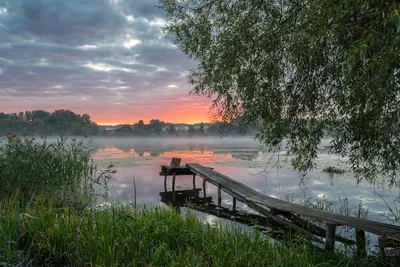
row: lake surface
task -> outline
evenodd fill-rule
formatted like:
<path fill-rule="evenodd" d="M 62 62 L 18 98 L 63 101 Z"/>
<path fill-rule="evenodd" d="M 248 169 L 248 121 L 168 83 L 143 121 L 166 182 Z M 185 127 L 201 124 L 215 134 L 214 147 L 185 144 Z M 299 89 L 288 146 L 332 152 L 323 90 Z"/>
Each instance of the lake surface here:
<path fill-rule="evenodd" d="M 133 176 L 136 184 L 136 195 L 138 204 L 153 205 L 163 205 L 160 200 L 159 192 L 164 192 L 164 178 L 159 173 L 161 164 L 169 164 L 172 157 L 182 158 L 182 164 L 191 163 L 198 163 L 208 166 L 261 192 L 274 197 L 300 203 L 313 203 L 318 206 L 329 206 L 331 210 L 346 214 L 357 215 L 361 206 L 361 215 L 373 220 L 396 224 L 395 217 L 389 210 L 388 205 L 395 211 L 395 206 L 400 209 L 399 194 L 399 188 L 395 187 L 389 188 L 383 180 L 374 184 L 364 181 L 358 182 L 353 172 L 346 172 L 342 174 L 330 174 L 323 172 L 324 167 L 333 166 L 349 170 L 343 158 L 333 155 L 322 153 L 318 157 L 316 169 L 304 176 L 292 170 L 290 166 L 290 159 L 286 158 L 285 151 L 270 153 L 263 151 L 262 145 L 250 137 L 244 138 L 97 138 L 93 140 L 92 146 L 96 148 L 93 157 L 100 169 L 104 169 L 108 164 L 113 163 L 118 172 L 114 176 L 114 180 L 110 183 L 108 192 L 111 199 L 132 200 L 134 195 Z M 193 188 L 192 176 L 178 176 L 176 182 L 176 188 L 180 190 Z M 211 196 L 215 202 L 217 198 L 217 191 L 215 186 L 207 184 L 207 196 Z M 222 202 L 227 208 L 233 204 L 230 196 L 222 193 Z M 203 215 L 210 223 L 222 221 L 215 217 Z M 202 188 L 202 178 L 196 178 L 196 187 Z M 238 203 L 238 209 L 251 210 L 246 205 Z M 167 189 L 171 189 L 172 176 L 168 178 Z M 328 143 L 329 139 L 323 142 Z"/>

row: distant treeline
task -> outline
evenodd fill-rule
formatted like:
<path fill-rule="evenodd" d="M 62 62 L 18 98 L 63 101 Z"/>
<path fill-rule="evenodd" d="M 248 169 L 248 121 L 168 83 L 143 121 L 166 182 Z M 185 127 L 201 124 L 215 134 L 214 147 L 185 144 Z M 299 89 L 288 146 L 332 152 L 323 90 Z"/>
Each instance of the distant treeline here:
<path fill-rule="evenodd" d="M 31 111 L 28 111 L 10 114 L 0 113 L 0 135 L 5 135 L 9 133 L 15 133 L 21 135 L 68 135 L 97 135 L 100 131 L 99 127 L 96 123 L 92 122 L 90 116 L 86 114 L 82 115 L 77 114 L 69 110 L 57 110 L 53 112 L 49 112 L 41 110 L 35 110 Z"/>
<path fill-rule="evenodd" d="M 26 135 L 49 136 L 53 135 L 62 136 L 159 136 L 215 136 L 223 134 L 236 135 L 242 134 L 237 125 L 228 125 L 218 122 L 214 123 L 182 124 L 174 124 L 161 121 L 157 119 L 151 120 L 149 124 L 145 124 L 142 120 L 134 124 L 127 124 L 112 126 L 99 126 L 92 120 L 88 114 L 79 115 L 69 110 L 57 110 L 53 112 L 49 112 L 41 110 L 28 111 L 8 114 L 0 112 L 0 137 L 11 133 L 15 133 L 19 135 Z M 247 134 L 255 134 L 255 131 L 248 131 Z"/>

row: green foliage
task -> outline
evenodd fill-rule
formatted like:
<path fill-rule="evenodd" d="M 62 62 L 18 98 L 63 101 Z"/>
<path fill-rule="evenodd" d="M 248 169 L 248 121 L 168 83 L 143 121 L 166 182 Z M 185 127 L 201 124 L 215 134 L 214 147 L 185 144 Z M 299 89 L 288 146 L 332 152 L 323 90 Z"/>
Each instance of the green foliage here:
<path fill-rule="evenodd" d="M 276 242 L 271 244 L 269 238 L 265 238 L 258 232 L 247 232 L 235 227 L 211 226 L 197 219 L 190 211 L 185 218 L 173 210 L 157 208 L 133 210 L 129 207 L 113 205 L 109 208 L 98 210 L 86 209 L 80 212 L 68 208 L 60 209 L 54 208 L 50 203 L 46 204 L 40 199 L 20 210 L 16 201 L 0 202 L 0 258 L 10 265 L 25 264 L 29 262 L 37 266 L 82 266 L 86 265 L 105 266 L 317 266 L 363 266 L 372 259 L 349 259 L 340 254 L 324 252 L 298 241 L 285 243 Z"/>
<path fill-rule="evenodd" d="M 79 115 L 69 110 L 57 110 L 51 113 L 41 110 L 34 110 L 32 111 L 20 112 L 19 115 L 15 114 L 10 114 L 0 113 L 0 136 L 11 133 L 15 133 L 21 135 L 57 135 L 61 136 L 72 135 L 86 135 L 91 136 L 99 134 L 99 128 L 96 123 L 93 122 L 88 114 Z"/>
<path fill-rule="evenodd" d="M 122 135 L 120 136 L 132 135 L 133 131 L 131 127 L 129 126 L 131 125 L 126 124 L 124 125 L 123 126 L 119 128 L 114 131 L 115 135 Z"/>
<path fill-rule="evenodd" d="M 94 180 L 92 180 L 94 167 L 90 155 L 90 149 L 84 147 L 82 143 L 74 142 L 68 144 L 67 139 L 62 139 L 54 143 L 49 143 L 45 140 L 35 141 L 35 138 L 26 138 L 22 139 L 14 135 L 9 135 L 5 144 L 0 145 L 0 200 L 12 197 L 19 197 L 22 202 L 28 201 L 32 196 L 41 194 L 52 198 L 56 198 L 63 202 L 67 201 L 71 201 L 89 194 Z"/>
<path fill-rule="evenodd" d="M 338 174 L 340 174 L 346 172 L 346 170 L 338 168 L 333 166 L 329 166 L 329 167 L 323 169 L 323 172 Z"/>
<path fill-rule="evenodd" d="M 394 182 L 400 162 L 400 105 L 399 101 L 400 85 L 400 18 L 398 1 L 363 1 L 359 0 L 317 1 L 274 1 L 240 0 L 235 1 L 195 0 L 188 1 L 160 0 L 161 7 L 170 21 L 164 30 L 174 37 L 179 48 L 199 64 L 191 73 L 189 79 L 194 86 L 194 93 L 215 96 L 213 107 L 226 123 L 236 119 L 244 128 L 255 126 L 259 129 L 258 138 L 272 149 L 286 140 L 289 151 L 293 156 L 293 164 L 300 172 L 313 168 L 320 141 L 328 129 L 333 139 L 327 150 L 348 157 L 353 168 L 363 168 L 367 177 L 373 178 L 379 173 L 384 173 Z"/>

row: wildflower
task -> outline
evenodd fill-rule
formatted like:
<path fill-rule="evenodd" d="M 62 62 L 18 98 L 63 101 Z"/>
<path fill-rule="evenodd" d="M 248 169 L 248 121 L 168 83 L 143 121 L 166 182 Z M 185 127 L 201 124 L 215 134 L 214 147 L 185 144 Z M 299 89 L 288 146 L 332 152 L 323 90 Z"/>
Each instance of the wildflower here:
<path fill-rule="evenodd" d="M 72 141 L 75 142 L 76 140 L 75 136 L 73 139 L 72 137 Z"/>
<path fill-rule="evenodd" d="M 18 137 L 14 140 L 18 143 L 21 143 L 22 141 L 20 137 Z"/>

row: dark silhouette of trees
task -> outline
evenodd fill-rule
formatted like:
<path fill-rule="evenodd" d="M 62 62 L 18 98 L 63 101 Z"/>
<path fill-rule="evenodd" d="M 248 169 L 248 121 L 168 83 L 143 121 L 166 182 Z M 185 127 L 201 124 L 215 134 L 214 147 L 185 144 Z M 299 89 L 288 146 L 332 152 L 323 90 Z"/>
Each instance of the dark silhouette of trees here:
<path fill-rule="evenodd" d="M 10 114 L 0 113 L 0 135 L 4 135 L 12 132 L 21 135 L 59 135 L 63 136 L 70 135 L 82 135 L 93 136 L 99 134 L 99 127 L 96 123 L 92 122 L 90 117 L 88 114 L 80 115 L 68 110 L 57 110 L 51 113 L 41 110 L 35 110 L 31 111 L 28 111 Z"/>

